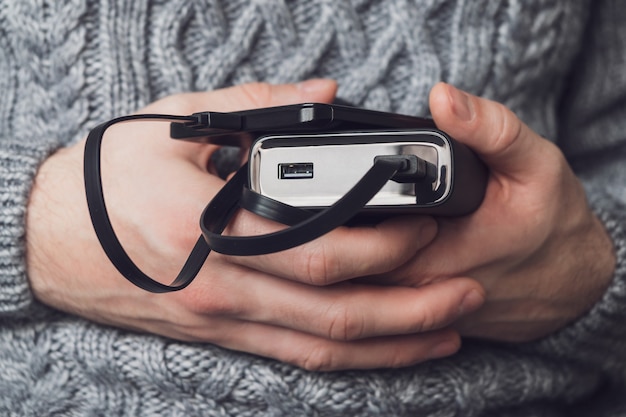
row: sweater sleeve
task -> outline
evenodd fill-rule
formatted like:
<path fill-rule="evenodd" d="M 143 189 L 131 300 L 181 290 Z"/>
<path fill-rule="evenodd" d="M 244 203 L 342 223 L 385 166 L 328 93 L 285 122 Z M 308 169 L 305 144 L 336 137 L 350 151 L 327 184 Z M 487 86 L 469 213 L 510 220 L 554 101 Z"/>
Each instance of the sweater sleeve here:
<path fill-rule="evenodd" d="M 559 143 L 585 187 L 591 207 L 604 224 L 613 241 L 617 262 L 612 282 L 601 300 L 585 315 L 562 330 L 539 342 L 535 346 L 545 353 L 591 365 L 622 378 L 626 373 L 626 288 L 626 71 L 626 24 L 626 10 L 619 0 L 605 0 L 592 3 L 592 9 L 581 54 L 575 64 L 563 98 Z"/>
<path fill-rule="evenodd" d="M 0 138 L 0 224 L 0 318 L 11 316 L 22 316 L 32 314 L 38 307 L 38 303 L 34 302 L 29 286 L 26 274 L 25 251 L 25 221 L 26 209 L 30 191 L 38 166 L 51 152 L 57 145 L 53 143 L 46 144 L 36 140 L 20 140 L 9 138 L 2 132 Z"/>
<path fill-rule="evenodd" d="M 86 32 L 82 21 L 85 10 L 81 2 L 52 2 L 45 10 L 27 2 L 4 4 L 0 9 L 0 263 L 0 318 L 31 317 L 37 312 L 48 312 L 32 297 L 26 273 L 26 244 L 25 227 L 26 211 L 32 185 L 39 166 L 56 149 L 80 137 L 81 129 L 85 129 L 89 109 L 85 91 L 85 74 L 88 68 L 81 54 L 85 51 Z"/>

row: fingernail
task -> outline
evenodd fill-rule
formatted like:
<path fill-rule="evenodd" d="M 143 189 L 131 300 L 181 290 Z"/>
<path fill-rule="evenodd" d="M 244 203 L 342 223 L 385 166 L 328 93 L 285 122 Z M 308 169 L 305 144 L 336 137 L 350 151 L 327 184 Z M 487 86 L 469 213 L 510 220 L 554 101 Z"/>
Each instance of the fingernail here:
<path fill-rule="evenodd" d="M 297 88 L 301 91 L 305 93 L 314 93 L 327 90 L 334 81 L 329 79 L 310 79 L 298 83 Z"/>
<path fill-rule="evenodd" d="M 472 312 L 476 310 L 482 306 L 484 302 L 484 297 L 482 293 L 474 289 L 467 293 L 460 304 L 459 309 L 459 316 L 461 316 Z"/>
<path fill-rule="evenodd" d="M 448 96 L 450 101 L 452 105 L 452 109 L 457 118 L 458 118 L 462 121 L 469 121 L 473 119 L 474 115 L 474 111 L 472 102 L 468 94 L 456 88 L 451 85 L 447 84 L 448 92 Z"/>

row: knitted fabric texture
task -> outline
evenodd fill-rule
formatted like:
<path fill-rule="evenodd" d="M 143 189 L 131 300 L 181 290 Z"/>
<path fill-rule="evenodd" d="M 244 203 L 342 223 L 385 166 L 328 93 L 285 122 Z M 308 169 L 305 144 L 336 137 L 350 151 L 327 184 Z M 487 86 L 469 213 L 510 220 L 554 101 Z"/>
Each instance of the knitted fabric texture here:
<path fill-rule="evenodd" d="M 0 2 L 0 366 L 0 415 L 21 416 L 123 416 L 489 416 L 626 415 L 624 400 L 626 317 L 626 168 L 619 158 L 626 158 L 626 77 L 623 72 L 626 14 L 618 1 L 523 0 L 382 0 L 277 0 L 22 0 Z M 97 123 L 135 111 L 156 99 L 178 92 L 208 90 L 252 81 L 291 82 L 313 77 L 329 77 L 338 80 L 340 97 L 363 107 L 427 116 L 429 90 L 440 79 L 507 105 L 537 132 L 558 143 L 576 163 L 586 156 L 579 168 L 593 206 L 613 238 L 619 259 L 614 281 L 605 296 L 585 317 L 540 342 L 515 347 L 467 341 L 458 355 L 405 369 L 362 372 L 312 373 L 273 361 L 206 345 L 190 344 L 100 326 L 37 304 L 29 290 L 24 261 L 24 215 L 30 189 L 38 166 L 52 151 L 79 140 Z M 593 47 L 592 59 L 579 53 Z"/>

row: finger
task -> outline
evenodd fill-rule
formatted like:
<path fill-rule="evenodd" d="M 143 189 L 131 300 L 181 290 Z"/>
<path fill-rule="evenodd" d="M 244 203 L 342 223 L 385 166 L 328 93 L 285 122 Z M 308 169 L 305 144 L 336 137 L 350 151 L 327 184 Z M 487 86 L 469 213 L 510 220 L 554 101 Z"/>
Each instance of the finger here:
<path fill-rule="evenodd" d="M 236 110 L 240 110 L 294 104 L 305 102 L 329 102 L 333 100 L 338 86 L 334 80 L 326 79 L 312 79 L 295 84 L 283 84 L 251 83 L 215 91 L 222 101 L 222 106 Z"/>
<path fill-rule="evenodd" d="M 432 90 L 430 96 L 430 107 L 435 122 L 440 129 L 448 133 L 456 139 L 474 149 L 479 155 L 494 171 L 513 176 L 519 176 L 524 175 L 536 169 L 533 163 L 536 155 L 552 147 L 550 143 L 536 134 L 516 117 L 514 113 L 501 104 L 465 93 L 445 83 L 438 83 Z"/>
<path fill-rule="evenodd" d="M 141 113 L 156 113 L 180 115 L 187 115 L 198 112 L 207 111 L 227 112 L 308 102 L 329 102 L 333 100 L 338 86 L 335 81 L 327 79 L 312 79 L 295 84 L 286 84 L 252 83 L 206 92 L 183 93 L 167 97 L 154 103 L 142 109 Z M 164 141 L 161 149 L 168 153 L 174 153 L 193 161 L 202 170 L 207 170 L 208 159 L 217 148 L 213 145 L 200 144 L 169 139 L 169 131 L 166 123 L 154 123 L 150 123 L 155 132 L 149 137 L 153 140 L 159 138 Z M 138 123 L 134 123 L 138 126 L 145 126 Z M 143 136 L 148 136 L 146 131 Z"/>
<path fill-rule="evenodd" d="M 151 332 L 172 338 L 191 342 L 210 343 L 223 347 L 274 359 L 312 371 L 333 371 L 347 369 L 397 368 L 413 365 L 427 360 L 439 358 L 451 355 L 458 351 L 461 343 L 458 333 L 450 328 L 420 334 L 382 337 L 353 341 L 337 341 L 287 328 L 253 322 L 243 321 L 235 319 L 220 318 L 201 322 L 189 333 L 189 327 L 169 327 L 158 321 L 149 323 L 147 327 Z"/>
<path fill-rule="evenodd" d="M 312 371 L 333 371 L 347 369 L 398 368 L 412 365 L 428 360 L 448 356 L 455 353 L 460 348 L 460 339 L 456 332 L 449 330 L 444 330 L 416 335 L 376 338 L 349 342 L 330 340 L 287 329 L 255 323 L 246 323 L 236 327 L 237 331 L 234 339 L 224 344 L 225 346 L 276 359 Z"/>
<path fill-rule="evenodd" d="M 228 257 L 230 262 L 250 267 L 274 275 L 315 285 L 326 285 L 366 275 L 382 273 L 395 269 L 409 260 L 422 248 L 432 241 L 437 232 L 437 223 L 429 216 L 405 216 L 388 219 L 374 226 L 348 227 L 340 227 L 315 240 L 288 250 L 266 255 L 239 257 Z M 275 231 L 286 227 L 244 212 L 239 214 L 232 225 L 228 230 L 228 234 L 240 236 L 258 235 Z"/>
<path fill-rule="evenodd" d="M 174 295 L 187 309 L 195 314 L 211 317 L 227 317 L 288 328 L 330 339 L 344 341 L 391 335 L 419 333 L 442 328 L 480 307 L 484 300 L 484 291 L 476 281 L 460 278 L 447 280 L 416 288 L 411 287 L 379 286 L 347 283 L 325 287 L 316 287 L 277 278 L 243 268 L 238 271 L 231 266 L 214 264 L 210 267 L 213 277 L 224 275 L 229 277 L 227 281 L 206 280 L 199 276 L 186 291 Z M 227 273 L 220 273 L 222 265 Z"/>
<path fill-rule="evenodd" d="M 305 102 L 331 102 L 334 98 L 337 88 L 336 81 L 328 79 L 312 79 L 294 84 L 287 84 L 251 83 L 205 92 L 193 92 L 179 94 L 162 99 L 146 107 L 142 112 L 147 113 L 155 112 L 186 115 L 197 112 L 208 111 L 230 112 L 258 108 L 294 104 Z"/>

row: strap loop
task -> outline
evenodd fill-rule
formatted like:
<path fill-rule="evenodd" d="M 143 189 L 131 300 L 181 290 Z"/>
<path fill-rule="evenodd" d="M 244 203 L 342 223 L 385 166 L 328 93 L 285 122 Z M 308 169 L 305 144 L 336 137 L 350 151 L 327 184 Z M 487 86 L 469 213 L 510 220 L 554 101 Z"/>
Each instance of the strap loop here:
<path fill-rule="evenodd" d="M 202 215 L 200 224 L 204 237 L 211 249 L 222 254 L 242 256 L 258 255 L 272 253 L 288 249 L 305 243 L 315 239 L 344 224 L 358 213 L 378 192 L 397 171 L 401 165 L 401 161 L 395 161 L 382 159 L 377 161 L 355 186 L 333 205 L 311 216 L 303 214 L 294 215 L 293 207 L 289 210 L 291 217 L 286 220 L 295 220 L 295 217 L 307 217 L 291 227 L 272 233 L 255 236 L 223 236 L 217 227 L 220 220 L 221 207 L 230 206 L 241 199 L 241 191 L 238 196 L 229 195 L 230 201 L 221 201 L 226 194 L 218 195 L 210 202 Z M 264 197 L 263 211 L 256 213 L 267 217 L 268 213 L 276 212 L 281 213 L 283 204 Z M 285 219 L 284 214 L 272 219 Z M 268 200 L 273 202 L 270 207 Z"/>
<path fill-rule="evenodd" d="M 120 273 L 135 285 L 150 292 L 159 293 L 181 290 L 190 284 L 198 273 L 212 250 L 225 254 L 244 256 L 265 254 L 285 250 L 310 241 L 344 224 L 359 212 L 398 170 L 402 162 L 382 159 L 375 162 L 373 166 L 351 190 L 333 205 L 317 213 L 293 207 L 252 192 L 248 187 L 248 164 L 243 165 L 235 175 L 215 196 L 207 206 L 201 216 L 200 225 L 202 232 L 184 265 L 174 281 L 169 285 L 158 282 L 141 271 L 128 255 L 116 235 L 108 215 L 103 192 L 101 174 L 101 145 L 105 131 L 114 124 L 137 119 L 184 122 L 196 120 L 188 116 L 148 115 L 135 115 L 117 118 L 96 127 L 89 134 L 86 141 L 84 155 L 84 176 L 86 196 L 92 223 L 101 245 L 107 256 Z M 221 234 L 237 210 L 242 207 L 260 215 L 291 226 L 277 232 L 258 236 L 225 236 Z"/>
<path fill-rule="evenodd" d="M 193 248 L 187 260 L 175 280 L 169 285 L 158 282 L 141 271 L 131 259 L 124 249 L 116 235 L 108 215 L 103 192 L 101 174 L 101 145 L 105 131 L 114 124 L 134 120 L 187 121 L 189 117 L 177 116 L 153 115 L 135 115 L 117 118 L 102 124 L 93 129 L 89 134 L 86 141 L 84 155 L 84 179 L 87 203 L 92 223 L 100 243 L 107 256 L 115 267 L 124 277 L 137 286 L 145 290 L 156 293 L 161 293 L 181 290 L 191 283 L 200 270 L 210 252 L 209 248 L 204 238 L 200 236 Z M 225 216 L 216 226 L 216 230 L 224 229 L 230 218 Z"/>

